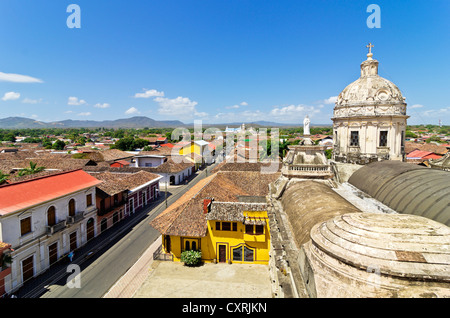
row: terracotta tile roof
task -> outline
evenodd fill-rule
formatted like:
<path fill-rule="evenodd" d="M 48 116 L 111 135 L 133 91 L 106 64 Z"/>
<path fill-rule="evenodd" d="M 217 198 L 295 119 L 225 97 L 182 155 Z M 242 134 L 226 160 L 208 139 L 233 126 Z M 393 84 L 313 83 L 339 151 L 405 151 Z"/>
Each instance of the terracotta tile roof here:
<path fill-rule="evenodd" d="M 129 158 L 133 157 L 133 155 L 129 153 L 122 151 L 118 149 L 108 149 L 99 152 L 103 158 L 104 161 L 113 161 L 122 159 Z"/>
<path fill-rule="evenodd" d="M 424 160 L 433 159 L 439 159 L 443 157 L 443 156 L 432 153 L 429 154 L 423 157 Z"/>
<path fill-rule="evenodd" d="M 30 161 L 37 164 L 37 167 L 45 167 L 45 169 L 70 170 L 79 169 L 84 167 L 88 165 L 95 165 L 97 164 L 89 159 L 74 159 L 63 157 L 48 157 L 43 158 L 32 158 L 16 160 L 0 160 L 0 170 L 6 173 L 11 173 L 15 169 L 21 169 L 30 167 Z"/>
<path fill-rule="evenodd" d="M 149 151 L 142 151 L 137 155 L 155 155 L 164 156 L 168 156 L 172 154 L 172 148 L 161 145 L 163 147 L 154 148 L 153 150 Z M 178 154 L 178 151 L 175 152 Z"/>
<path fill-rule="evenodd" d="M 414 150 L 407 155 L 407 159 L 420 159 L 428 155 L 432 154 L 432 152 L 418 150 Z"/>
<path fill-rule="evenodd" d="M 95 186 L 101 182 L 84 171 L 80 169 L 79 170 L 69 171 L 15 183 L 0 186 L 0 215 L 24 209 L 43 202 L 55 199 L 68 194 L 93 186 Z"/>
<path fill-rule="evenodd" d="M 97 179 L 103 181 L 96 187 L 111 196 L 118 193 L 129 190 L 132 190 L 153 180 L 161 177 L 155 174 L 144 171 L 140 171 L 131 174 L 117 173 L 106 172 L 100 173 L 92 173 L 91 175 Z"/>
<path fill-rule="evenodd" d="M 206 216 L 207 221 L 208 220 L 233 221 L 240 222 L 244 222 L 244 211 L 267 211 L 267 204 L 265 203 L 234 202 L 219 202 L 213 201 L 211 205 L 211 210 Z"/>
<path fill-rule="evenodd" d="M 280 171 L 282 164 L 281 162 L 276 163 L 258 162 L 231 162 L 223 161 L 212 170 L 212 173 L 220 171 L 255 171 L 260 172 L 265 169 L 272 167 L 272 163 L 278 172 L 279 171 Z"/>
<path fill-rule="evenodd" d="M 118 163 L 123 165 L 126 166 L 130 165 L 130 162 L 129 162 L 125 160 L 118 160 L 113 163 Z M 112 162 L 111 164 L 113 164 Z"/>
<path fill-rule="evenodd" d="M 268 185 L 279 177 L 279 173 L 271 174 L 262 174 L 258 172 L 250 171 L 235 171 L 233 172 L 218 172 L 200 181 L 179 199 L 164 211 L 150 223 L 157 230 L 166 235 L 202 237 L 206 235 L 207 225 L 206 216 L 203 212 L 203 200 L 207 198 L 214 198 L 215 201 L 232 202 L 237 202 L 240 196 L 265 196 L 268 192 Z"/>
<path fill-rule="evenodd" d="M 409 142 L 405 142 L 405 152 L 408 156 L 412 151 L 416 150 L 432 152 L 439 155 L 443 155 L 447 153 L 448 151 L 447 147 L 444 145 L 438 145 L 431 143 L 423 143 Z"/>

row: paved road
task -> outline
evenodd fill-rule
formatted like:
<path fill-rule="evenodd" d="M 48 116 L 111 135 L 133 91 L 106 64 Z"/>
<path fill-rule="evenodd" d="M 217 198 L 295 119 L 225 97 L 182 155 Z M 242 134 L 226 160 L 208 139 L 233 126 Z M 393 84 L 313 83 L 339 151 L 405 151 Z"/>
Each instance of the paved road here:
<path fill-rule="evenodd" d="M 86 256 L 90 249 L 85 247 L 83 255 L 78 254 L 73 263 L 79 265 L 81 269 L 80 278 L 80 288 L 69 288 L 66 283 L 71 272 L 65 272 L 66 266 L 49 279 L 43 281 L 39 284 L 22 292 L 22 297 L 63 298 L 101 298 L 114 284 L 139 258 L 144 251 L 159 237 L 160 233 L 150 226 L 149 222 L 166 208 L 163 191 L 162 198 L 156 204 L 134 216 L 123 221 L 109 230 L 115 230 L 104 237 L 101 248 L 93 247 L 94 252 L 88 259 Z M 168 205 L 174 202 L 190 188 L 207 175 L 204 169 L 187 184 L 169 188 Z M 213 169 L 214 165 L 207 168 L 208 172 Z M 98 238 L 108 233 L 103 233 Z"/>

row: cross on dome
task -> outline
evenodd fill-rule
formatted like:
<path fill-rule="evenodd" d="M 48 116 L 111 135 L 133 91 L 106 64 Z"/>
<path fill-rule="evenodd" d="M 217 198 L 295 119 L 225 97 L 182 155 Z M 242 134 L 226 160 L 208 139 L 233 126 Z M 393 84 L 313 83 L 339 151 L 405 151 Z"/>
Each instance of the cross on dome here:
<path fill-rule="evenodd" d="M 369 53 L 367 54 L 367 58 L 368 60 L 372 60 L 373 53 L 371 52 L 371 48 L 375 47 L 373 46 L 375 45 L 371 45 L 373 44 L 369 42 L 369 44 L 365 46 L 368 48 L 369 48 Z"/>

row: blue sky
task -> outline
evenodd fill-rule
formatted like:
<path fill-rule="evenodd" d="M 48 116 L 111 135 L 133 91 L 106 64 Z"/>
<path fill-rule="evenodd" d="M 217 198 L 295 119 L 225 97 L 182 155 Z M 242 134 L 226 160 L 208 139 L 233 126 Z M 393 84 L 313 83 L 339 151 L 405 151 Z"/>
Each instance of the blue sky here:
<path fill-rule="evenodd" d="M 247 122 L 260 120 L 301 124 L 306 113 L 310 116 L 312 124 L 331 124 L 333 98 L 360 75 L 360 63 L 366 59 L 366 44 L 372 41 L 374 57 L 380 62 L 379 74 L 395 83 L 406 98 L 409 119 L 408 124 L 428 123 L 450 125 L 449 79 L 450 25 L 450 1 L 372 1 L 228 0 L 70 0 L 0 0 L 0 117 L 21 116 L 46 121 L 70 119 L 97 120 L 124 118 L 139 115 L 159 120 L 177 119 L 188 124 L 199 118 L 205 123 Z M 381 28 L 368 28 L 366 21 L 370 14 L 365 10 L 371 2 L 380 6 Z M 66 10 L 71 3 L 79 5 L 81 12 L 81 28 L 68 28 L 66 22 L 70 14 Z"/>

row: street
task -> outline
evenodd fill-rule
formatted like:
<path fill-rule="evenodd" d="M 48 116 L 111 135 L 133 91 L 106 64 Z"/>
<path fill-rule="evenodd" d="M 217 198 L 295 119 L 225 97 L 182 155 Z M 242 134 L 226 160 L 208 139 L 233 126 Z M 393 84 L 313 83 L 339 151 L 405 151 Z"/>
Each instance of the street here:
<path fill-rule="evenodd" d="M 29 298 L 41 297 L 46 298 L 101 298 L 114 284 L 139 258 L 144 251 L 160 236 L 159 232 L 152 228 L 149 224 L 151 220 L 165 210 L 166 205 L 162 186 L 160 199 L 146 209 L 123 221 L 100 235 L 96 239 L 98 245 L 91 248 L 84 248 L 82 253 L 76 252 L 75 258 L 72 264 L 80 265 L 79 285 L 71 288 L 67 281 L 73 278 L 72 271 L 66 272 L 67 266 L 58 271 L 51 278 L 39 280 L 39 276 L 32 286 L 25 286 L 17 293 L 18 297 Z M 188 184 L 168 187 L 167 205 L 172 204 L 189 189 L 208 174 L 216 165 L 210 165 L 207 170 L 198 171 L 196 176 L 191 179 Z"/>

